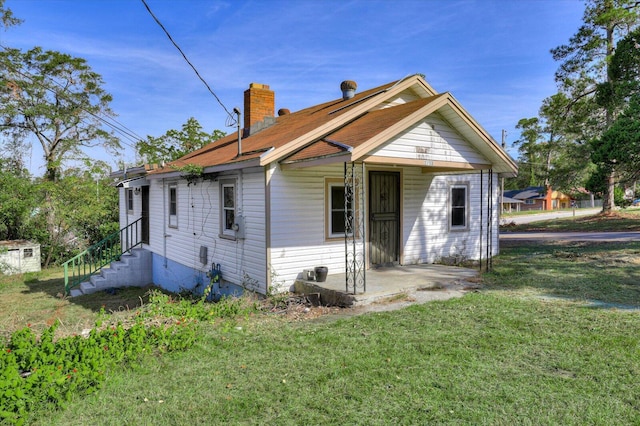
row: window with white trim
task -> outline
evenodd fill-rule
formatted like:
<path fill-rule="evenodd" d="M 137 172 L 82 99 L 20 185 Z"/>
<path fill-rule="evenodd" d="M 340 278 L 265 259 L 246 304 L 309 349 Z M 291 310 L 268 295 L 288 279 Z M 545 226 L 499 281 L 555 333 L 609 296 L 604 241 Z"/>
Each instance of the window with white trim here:
<path fill-rule="evenodd" d="M 340 179 L 335 181 L 329 180 L 326 181 L 326 197 L 325 201 L 326 215 L 326 225 L 327 229 L 326 234 L 327 239 L 332 238 L 340 238 L 345 236 L 346 229 L 345 216 L 345 190 L 344 181 Z M 350 201 L 347 205 L 347 215 L 352 218 L 353 212 L 353 208 Z"/>
<path fill-rule="evenodd" d="M 235 224 L 236 222 L 236 185 L 235 180 L 226 180 L 220 182 L 221 204 L 221 210 L 220 214 L 221 222 L 221 235 L 226 237 L 235 238 L 236 234 Z"/>
<path fill-rule="evenodd" d="M 25 258 L 29 257 L 33 257 L 33 248 L 25 248 L 23 251 L 23 255 Z"/>
<path fill-rule="evenodd" d="M 178 201 L 177 196 L 177 184 L 169 184 L 168 189 L 168 220 L 169 218 L 168 226 L 174 228 L 178 228 L 177 211 L 177 205 Z"/>
<path fill-rule="evenodd" d="M 132 188 L 130 188 L 126 190 L 127 200 L 127 210 L 129 214 L 133 214 L 134 204 L 133 200 L 134 192 Z"/>
<path fill-rule="evenodd" d="M 450 230 L 462 230 L 467 229 L 468 225 L 468 185 L 464 184 L 458 184 L 450 186 Z"/>

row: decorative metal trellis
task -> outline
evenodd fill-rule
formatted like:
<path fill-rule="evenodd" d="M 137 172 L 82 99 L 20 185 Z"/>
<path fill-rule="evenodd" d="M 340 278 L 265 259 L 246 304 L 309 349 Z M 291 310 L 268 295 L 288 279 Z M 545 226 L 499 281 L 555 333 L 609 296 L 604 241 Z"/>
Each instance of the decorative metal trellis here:
<path fill-rule="evenodd" d="M 486 270 L 490 272 L 492 268 L 493 250 L 493 194 L 494 190 L 493 179 L 493 169 L 488 169 L 488 186 L 487 209 L 487 261 Z"/>
<path fill-rule="evenodd" d="M 349 163 L 344 162 L 344 169 L 345 201 L 345 259 L 346 281 L 346 292 L 356 294 L 359 290 L 366 292 L 365 241 L 365 210 L 364 205 L 365 201 L 364 194 L 364 163 L 357 164 L 353 162 Z"/>
<path fill-rule="evenodd" d="M 488 189 L 487 193 L 486 216 L 486 238 L 487 240 L 485 245 L 486 251 L 486 264 L 485 271 L 490 271 L 492 268 L 493 246 L 493 193 L 494 189 L 493 180 L 493 169 L 489 169 L 487 172 L 487 183 Z M 482 256 L 483 248 L 483 223 L 485 219 L 483 212 L 484 184 L 484 175 L 483 170 L 480 170 L 480 240 L 479 261 L 480 271 L 483 271 L 483 260 Z"/>

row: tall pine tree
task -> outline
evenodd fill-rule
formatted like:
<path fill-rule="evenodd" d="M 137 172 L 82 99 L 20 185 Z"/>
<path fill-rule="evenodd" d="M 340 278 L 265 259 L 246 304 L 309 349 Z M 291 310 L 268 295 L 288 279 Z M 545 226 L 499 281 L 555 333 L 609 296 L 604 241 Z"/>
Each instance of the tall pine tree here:
<path fill-rule="evenodd" d="M 582 25 L 566 45 L 559 46 L 551 51 L 554 59 L 561 63 L 556 73 L 556 79 L 562 92 L 566 94 L 571 101 L 567 106 L 567 115 L 575 115 L 577 105 L 580 105 L 580 112 L 573 120 L 579 130 L 578 141 L 586 143 L 601 137 L 611 126 L 624 106 L 601 102 L 598 93 L 603 84 L 611 86 L 616 84 L 615 77 L 611 72 L 610 65 L 617 41 L 623 38 L 639 25 L 640 0 L 587 0 Z M 614 196 L 614 189 L 616 181 L 616 171 L 614 167 L 605 174 L 603 210 L 608 211 L 615 207 Z"/>

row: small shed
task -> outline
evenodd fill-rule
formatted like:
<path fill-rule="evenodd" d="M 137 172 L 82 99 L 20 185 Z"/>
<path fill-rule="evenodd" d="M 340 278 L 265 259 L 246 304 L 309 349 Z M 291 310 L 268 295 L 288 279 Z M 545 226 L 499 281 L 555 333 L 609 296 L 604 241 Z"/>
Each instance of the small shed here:
<path fill-rule="evenodd" d="M 0 272 L 7 275 L 29 272 L 36 272 L 41 270 L 41 265 L 40 244 L 31 242 L 26 240 L 14 240 L 12 241 L 0 241 Z"/>

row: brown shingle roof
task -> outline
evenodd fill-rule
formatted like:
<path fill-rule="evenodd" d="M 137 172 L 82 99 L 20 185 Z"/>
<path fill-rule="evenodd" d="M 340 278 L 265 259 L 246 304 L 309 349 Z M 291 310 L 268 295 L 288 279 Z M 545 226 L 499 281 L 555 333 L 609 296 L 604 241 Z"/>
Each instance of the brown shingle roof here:
<path fill-rule="evenodd" d="M 334 132 L 293 154 L 284 161 L 291 162 L 309 159 L 317 157 L 333 155 L 346 152 L 347 148 L 342 148 L 335 144 L 327 143 L 327 142 L 336 142 L 347 146 L 353 148 L 357 147 L 391 126 L 395 124 L 402 119 L 430 103 L 442 95 L 437 95 L 399 105 L 368 112 L 362 115 Z"/>
<path fill-rule="evenodd" d="M 275 124 L 242 139 L 242 154 L 238 155 L 237 136 L 235 132 L 171 163 L 166 167 L 150 172 L 151 175 L 173 172 L 178 168 L 187 164 L 224 169 L 235 166 L 244 167 L 241 163 L 251 160 L 247 165 L 264 165 L 274 161 L 292 162 L 318 159 L 351 153 L 351 161 L 361 158 L 378 145 L 411 126 L 426 115 L 442 109 L 450 115 L 452 125 L 477 149 L 495 165 L 498 172 L 517 172 L 515 163 L 457 102 L 449 93 L 436 94 L 419 75 L 411 78 L 389 83 L 360 93 L 348 100 L 338 99 L 275 118 Z M 409 88 L 420 98 L 401 104 L 383 104 Z"/>
<path fill-rule="evenodd" d="M 334 143 L 331 141 L 326 139 L 322 139 L 311 144 L 297 152 L 286 158 L 283 162 L 291 162 L 320 157 L 342 154 L 348 152 L 348 148 Z"/>
<path fill-rule="evenodd" d="M 278 148 L 351 110 L 356 105 L 362 101 L 394 85 L 395 81 L 387 84 L 357 94 L 349 100 L 338 99 L 275 118 L 277 122 L 266 129 L 242 139 L 242 155 L 238 157 L 237 136 L 236 132 L 218 140 L 171 163 L 166 167 L 150 174 L 173 172 L 175 168 L 190 164 L 206 167 L 235 163 L 257 158 L 272 147 Z"/>

